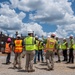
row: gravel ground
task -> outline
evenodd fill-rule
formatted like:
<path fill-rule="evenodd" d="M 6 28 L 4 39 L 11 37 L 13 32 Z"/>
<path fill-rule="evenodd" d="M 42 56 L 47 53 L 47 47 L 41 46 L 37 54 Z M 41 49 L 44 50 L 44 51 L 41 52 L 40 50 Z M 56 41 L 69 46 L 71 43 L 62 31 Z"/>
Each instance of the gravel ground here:
<path fill-rule="evenodd" d="M 2 55 L 4 56 L 0 56 L 0 75 L 75 75 L 75 63 L 73 64 L 65 64 L 65 62 L 57 63 L 55 62 L 55 65 L 54 70 L 52 71 L 47 71 L 47 67 L 45 63 L 38 62 L 37 64 L 34 64 L 35 72 L 25 72 L 25 58 L 22 58 L 22 69 L 21 70 L 17 69 L 13 69 L 13 62 L 14 56 L 11 57 L 11 61 L 12 63 L 8 65 L 5 64 L 6 56 L 7 55 Z M 57 60 L 57 57 L 55 57 L 54 60 L 55 61 Z M 62 55 L 61 58 L 62 60 Z"/>

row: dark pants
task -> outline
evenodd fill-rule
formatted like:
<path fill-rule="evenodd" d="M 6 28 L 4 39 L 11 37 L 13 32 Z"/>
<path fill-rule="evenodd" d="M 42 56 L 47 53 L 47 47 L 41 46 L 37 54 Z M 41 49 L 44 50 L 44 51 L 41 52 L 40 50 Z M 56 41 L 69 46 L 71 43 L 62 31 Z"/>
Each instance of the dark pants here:
<path fill-rule="evenodd" d="M 11 53 L 9 53 L 7 54 L 6 63 L 10 63 L 10 59 Z"/>
<path fill-rule="evenodd" d="M 67 50 L 65 50 L 67 49 L 63 50 L 64 61 L 67 61 L 68 57 L 67 59 Z"/>
<path fill-rule="evenodd" d="M 40 56 L 41 58 L 42 63 L 44 59 L 43 58 L 43 51 L 42 50 L 38 50 L 38 61 L 40 61 Z"/>
<path fill-rule="evenodd" d="M 74 57 L 73 52 L 73 48 L 72 48 L 70 49 L 69 50 L 69 62 L 74 63 Z"/>

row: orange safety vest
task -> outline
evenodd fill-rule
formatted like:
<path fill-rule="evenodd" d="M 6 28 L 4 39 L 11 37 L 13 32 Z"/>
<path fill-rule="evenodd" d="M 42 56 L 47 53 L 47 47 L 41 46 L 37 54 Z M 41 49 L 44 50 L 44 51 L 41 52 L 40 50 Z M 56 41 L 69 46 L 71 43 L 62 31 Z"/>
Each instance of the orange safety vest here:
<path fill-rule="evenodd" d="M 51 38 L 47 40 L 46 49 L 47 50 L 52 51 L 56 48 L 55 47 L 56 40 L 52 38 Z"/>
<path fill-rule="evenodd" d="M 15 40 L 15 48 L 14 52 L 17 53 L 21 53 L 23 51 L 22 40 Z"/>
<path fill-rule="evenodd" d="M 10 53 L 11 51 L 10 47 L 9 46 L 10 43 L 6 43 L 5 48 L 5 53 Z"/>

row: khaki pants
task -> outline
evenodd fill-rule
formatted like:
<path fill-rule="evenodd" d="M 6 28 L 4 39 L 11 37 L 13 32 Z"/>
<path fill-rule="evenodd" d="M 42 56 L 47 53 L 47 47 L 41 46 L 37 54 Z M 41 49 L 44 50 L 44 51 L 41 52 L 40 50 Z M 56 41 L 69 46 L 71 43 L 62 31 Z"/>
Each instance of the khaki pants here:
<path fill-rule="evenodd" d="M 14 63 L 14 67 L 18 64 L 19 69 L 21 66 L 21 53 L 15 53 Z"/>
<path fill-rule="evenodd" d="M 26 62 L 25 69 L 28 70 L 28 69 L 33 70 L 33 63 L 34 59 L 35 51 L 26 51 Z"/>
<path fill-rule="evenodd" d="M 52 51 L 47 51 L 46 54 L 46 60 L 48 68 L 49 69 L 53 68 L 52 69 L 54 68 L 54 59 L 53 61 L 54 56 L 54 52 Z"/>
<path fill-rule="evenodd" d="M 60 54 L 59 50 L 60 52 L 59 48 L 57 51 L 58 61 L 60 61 Z"/>

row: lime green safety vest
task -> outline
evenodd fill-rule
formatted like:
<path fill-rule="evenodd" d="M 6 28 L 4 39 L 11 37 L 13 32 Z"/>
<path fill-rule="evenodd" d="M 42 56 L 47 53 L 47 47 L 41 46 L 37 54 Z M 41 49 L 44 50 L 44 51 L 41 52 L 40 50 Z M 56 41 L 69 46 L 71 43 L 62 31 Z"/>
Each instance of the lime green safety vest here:
<path fill-rule="evenodd" d="M 27 51 L 31 51 L 35 50 L 34 40 L 36 40 L 32 37 L 29 36 L 24 39 L 25 45 L 26 52 Z"/>
<path fill-rule="evenodd" d="M 73 38 L 70 42 L 69 47 L 69 48 L 73 48 L 74 42 Z"/>
<path fill-rule="evenodd" d="M 43 49 L 43 45 L 41 44 L 44 42 L 41 42 L 39 46 L 39 50 Z"/>
<path fill-rule="evenodd" d="M 36 39 L 35 50 L 38 50 L 38 47 L 39 41 L 37 40 Z"/>
<path fill-rule="evenodd" d="M 62 51 L 63 50 L 67 49 L 66 44 L 68 42 L 64 42 L 61 46 Z"/>

